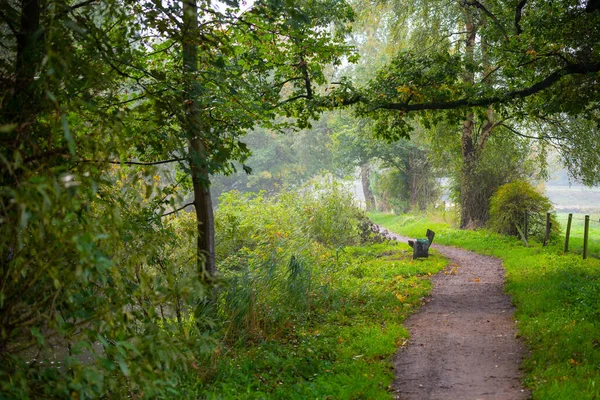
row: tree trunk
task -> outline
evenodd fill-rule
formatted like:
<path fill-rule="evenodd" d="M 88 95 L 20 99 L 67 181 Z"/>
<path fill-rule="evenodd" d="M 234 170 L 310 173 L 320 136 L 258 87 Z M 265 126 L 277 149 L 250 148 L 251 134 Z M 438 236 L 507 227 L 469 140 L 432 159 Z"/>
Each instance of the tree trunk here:
<path fill-rule="evenodd" d="M 474 173 L 477 166 L 478 158 L 478 153 L 473 133 L 474 131 L 474 116 L 473 112 L 468 112 L 462 126 L 461 142 L 463 163 L 461 173 L 461 189 L 460 193 L 461 211 L 460 228 L 474 227 L 481 224 L 480 216 L 478 212 L 481 206 L 478 202 L 477 193 L 477 183 L 474 178 Z M 476 38 L 476 27 L 469 9 L 466 5 L 464 9 L 466 34 L 465 51 L 465 57 L 467 61 L 473 61 L 474 57 L 474 49 Z M 463 79 L 466 84 L 474 85 L 475 76 L 473 72 L 467 70 L 463 75 Z"/>
<path fill-rule="evenodd" d="M 370 167 L 368 163 L 365 163 L 360 166 L 361 180 L 365 202 L 366 208 L 368 211 L 374 209 L 375 205 L 375 199 L 370 187 L 369 183 Z"/>
<path fill-rule="evenodd" d="M 183 58 L 183 66 L 189 85 L 186 89 L 187 98 L 183 101 L 187 104 L 186 125 L 186 133 L 188 140 L 188 157 L 192 178 L 194 199 L 193 203 L 195 207 L 198 234 L 197 243 L 197 262 L 200 278 L 207 283 L 213 278 L 216 271 L 214 240 L 214 220 L 210 190 L 210 179 L 207 168 L 207 161 L 208 155 L 206 147 L 202 139 L 202 134 L 207 128 L 203 121 L 197 98 L 199 97 L 195 74 L 198 70 L 198 50 L 197 41 L 200 37 L 197 6 L 196 0 L 185 0 L 183 4 L 183 23 L 185 31 L 182 36 Z"/>
<path fill-rule="evenodd" d="M 42 101 L 35 77 L 35 73 L 44 58 L 44 43 L 40 23 L 41 7 L 40 0 L 22 0 L 21 5 L 20 23 L 19 31 L 14 33 L 17 44 L 15 63 L 15 83 L 2 94 L 4 102 L 3 112 L 0 116 L 0 125 L 17 124 L 15 131 L 10 133 L 11 141 L 6 140 L 7 145 L 0 151 L 0 156 L 7 158 L 10 163 L 14 160 L 16 151 L 20 152 L 22 158 L 30 157 L 37 146 L 32 146 L 30 135 L 32 123 L 36 118 Z M 15 256 L 18 240 L 15 229 L 10 229 L 11 237 L 3 238 L 3 242 L 0 248 L 0 287 L 6 288 L 10 264 Z M 20 218 L 20 211 L 16 204 L 4 197 L 0 203 L 9 206 L 2 210 L 1 216 L 5 224 L 14 227 L 18 226 Z M 12 308 L 19 299 L 11 298 L 10 294 L 4 303 L 2 313 L 0 313 L 0 324 L 7 332 L 11 332 L 14 326 Z M 4 172 L 0 175 L 0 186 L 8 188 L 18 188 L 20 184 L 20 178 L 23 173 L 23 168 L 16 168 L 12 173 Z M 0 337 L 0 354 L 5 353 L 8 339 Z M 6 196 L 9 191 L 5 191 L 1 196 Z"/>
<path fill-rule="evenodd" d="M 460 195 L 461 203 L 461 215 L 460 228 L 477 227 L 482 223 L 480 212 L 481 206 L 478 200 L 477 182 L 475 178 L 475 171 L 477 167 L 478 159 L 478 154 L 472 139 L 473 129 L 473 114 L 469 113 L 466 120 L 463 122 L 462 133 L 462 155 L 463 161 L 461 173 L 461 191 Z"/>
<path fill-rule="evenodd" d="M 196 213 L 197 229 L 198 233 L 197 244 L 197 261 L 202 280 L 208 282 L 213 278 L 216 272 L 215 247 L 214 239 L 215 235 L 214 228 L 214 217 L 211 197 L 210 192 L 210 181 L 205 167 L 193 161 L 200 154 L 206 154 L 204 146 L 199 138 L 196 138 L 191 141 L 190 154 L 192 161 L 192 177 L 194 197 L 194 205 Z"/>
<path fill-rule="evenodd" d="M 486 223 L 488 218 L 488 205 L 491 194 L 489 189 L 482 188 L 481 177 L 478 172 L 482 152 L 491 134 L 496 126 L 494 122 L 494 113 L 492 108 L 488 108 L 485 116 L 487 120 L 480 130 L 479 135 L 475 135 L 474 131 L 475 123 L 475 115 L 471 112 L 467 113 L 466 118 L 463 122 L 462 129 L 462 157 L 463 161 L 461 175 L 461 219 L 460 224 L 461 228 L 472 228 L 479 227 Z M 477 27 L 474 22 L 467 6 L 465 10 L 467 36 L 465 54 L 467 60 L 473 61 L 474 51 L 476 40 Z M 486 74 L 491 71 L 486 42 L 482 39 L 480 43 L 483 67 Z M 463 78 L 467 84 L 474 84 L 475 77 L 473 72 L 465 71 Z M 490 78 L 486 82 L 491 85 L 494 81 Z M 485 25 L 485 19 L 481 22 Z"/>

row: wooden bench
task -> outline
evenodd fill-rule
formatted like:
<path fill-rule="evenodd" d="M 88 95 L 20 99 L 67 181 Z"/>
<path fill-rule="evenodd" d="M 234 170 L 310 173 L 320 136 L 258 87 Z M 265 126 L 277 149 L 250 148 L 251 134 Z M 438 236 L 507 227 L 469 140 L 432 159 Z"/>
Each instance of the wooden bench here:
<path fill-rule="evenodd" d="M 428 258 L 428 250 L 432 243 L 435 235 L 435 233 L 428 228 L 426 234 L 427 239 L 422 239 L 408 240 L 408 244 L 413 248 L 413 259 L 421 257 Z"/>

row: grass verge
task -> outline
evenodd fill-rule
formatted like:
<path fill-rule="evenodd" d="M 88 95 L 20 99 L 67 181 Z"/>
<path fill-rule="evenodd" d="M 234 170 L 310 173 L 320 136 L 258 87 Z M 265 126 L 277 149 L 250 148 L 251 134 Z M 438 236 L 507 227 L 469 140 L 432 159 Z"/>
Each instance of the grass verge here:
<path fill-rule="evenodd" d="M 186 380 L 186 394 L 191 398 L 223 399 L 268 398 L 305 399 L 309 398 L 330 399 L 390 399 L 389 388 L 392 381 L 391 357 L 409 336 L 402 324 L 405 318 L 422 304 L 423 297 L 431 291 L 431 283 L 427 278 L 445 267 L 445 259 L 435 253 L 427 260 L 413 261 L 405 246 L 390 243 L 358 247 L 347 247 L 337 253 L 322 281 L 317 283 L 309 320 L 304 324 L 285 324 L 275 337 L 255 343 L 219 349 L 208 362 L 212 364 L 211 368 L 198 368 L 195 375 Z"/>
<path fill-rule="evenodd" d="M 436 232 L 435 242 L 442 244 L 452 245 L 501 258 L 506 269 L 506 289 L 515 304 L 519 335 L 524 339 L 530 352 L 522 367 L 525 372 L 525 385 L 530 388 L 534 399 L 596 399 L 600 397 L 600 260 L 594 259 L 582 260 L 580 255 L 562 254 L 562 241 L 546 247 L 533 243 L 527 248 L 520 241 L 484 230 L 474 231 L 463 231 L 451 227 L 449 223 L 442 221 L 435 222 L 424 217 L 403 217 L 375 213 L 370 215 L 373 221 L 397 233 L 415 237 L 423 237 L 427 227 Z"/>

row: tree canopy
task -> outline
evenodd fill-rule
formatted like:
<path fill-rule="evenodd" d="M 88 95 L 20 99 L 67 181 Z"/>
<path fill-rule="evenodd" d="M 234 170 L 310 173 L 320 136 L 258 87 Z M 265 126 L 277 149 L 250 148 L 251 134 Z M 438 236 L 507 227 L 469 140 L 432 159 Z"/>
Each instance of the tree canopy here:
<path fill-rule="evenodd" d="M 522 1 L 431 1 L 414 1 L 410 5 L 392 1 L 386 2 L 389 25 L 399 24 L 410 18 L 409 43 L 367 85 L 357 88 L 350 85 L 337 89 L 342 104 L 358 104 L 359 114 L 378 119 L 382 127 L 378 132 L 390 138 L 406 137 L 411 129 L 407 118 L 417 118 L 428 124 L 443 120 L 462 121 L 466 108 L 484 116 L 490 106 L 496 115 L 492 123 L 505 128 L 518 135 L 534 137 L 554 145 L 561 153 L 574 178 L 591 185 L 600 183 L 597 145 L 586 151 L 591 141 L 598 144 L 598 74 L 600 70 L 600 56 L 598 52 L 600 12 L 595 1 L 582 2 L 569 0 L 548 2 Z M 580 120 L 591 121 L 586 135 L 579 134 Z M 467 32 L 476 47 L 469 52 Z M 398 34 L 392 27 L 387 34 Z M 473 77 L 465 80 L 465 74 Z"/>

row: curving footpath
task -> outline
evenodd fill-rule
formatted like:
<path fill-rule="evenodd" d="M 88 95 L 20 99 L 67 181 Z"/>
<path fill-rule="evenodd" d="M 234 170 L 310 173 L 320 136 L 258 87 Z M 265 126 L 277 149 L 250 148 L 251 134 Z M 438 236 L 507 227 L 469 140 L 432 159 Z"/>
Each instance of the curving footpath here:
<path fill-rule="evenodd" d="M 414 400 L 419 399 L 499 399 L 506 400 L 527 399 L 531 394 L 521 386 L 522 375 L 519 369 L 526 348 L 516 337 L 515 321 L 510 297 L 503 292 L 504 270 L 499 259 L 452 247 L 434 245 L 434 248 L 450 260 L 449 266 L 433 278 L 433 290 L 425 305 L 405 322 L 411 334 L 411 340 L 407 345 L 400 348 L 394 359 L 396 378 L 392 386 L 396 399 Z M 409 239 L 389 232 L 394 239 L 405 243 Z"/>

